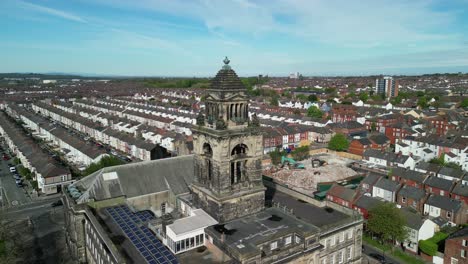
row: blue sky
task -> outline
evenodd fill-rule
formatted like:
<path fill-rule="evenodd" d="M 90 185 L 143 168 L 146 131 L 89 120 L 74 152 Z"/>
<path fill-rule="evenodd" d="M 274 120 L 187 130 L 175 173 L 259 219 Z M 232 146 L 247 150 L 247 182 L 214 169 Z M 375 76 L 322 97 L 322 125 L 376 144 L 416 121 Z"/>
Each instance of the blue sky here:
<path fill-rule="evenodd" d="M 231 59 L 231 64 L 239 75 L 267 74 L 279 76 L 298 71 L 306 75 L 414 74 L 438 72 L 468 72 L 468 0 L 362 0 L 358 1 L 316 0 L 78 0 L 46 0 L 38 1 L 0 0 L 0 72 L 61 72 L 93 74 L 155 76 L 213 76 L 221 66 L 225 54 Z"/>

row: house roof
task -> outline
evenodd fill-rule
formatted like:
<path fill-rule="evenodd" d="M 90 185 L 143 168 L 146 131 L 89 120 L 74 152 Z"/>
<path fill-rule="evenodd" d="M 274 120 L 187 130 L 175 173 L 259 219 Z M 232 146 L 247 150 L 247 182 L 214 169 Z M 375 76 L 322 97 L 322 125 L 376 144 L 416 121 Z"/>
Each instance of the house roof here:
<path fill-rule="evenodd" d="M 461 179 L 465 172 L 461 170 L 448 167 L 442 167 L 438 174 L 440 175 L 449 176 L 454 178 Z"/>
<path fill-rule="evenodd" d="M 465 227 L 455 232 L 450 235 L 449 235 L 447 239 L 452 239 L 460 237 L 467 237 L 468 235 L 468 226 L 466 227 Z"/>
<path fill-rule="evenodd" d="M 437 173 L 441 167 L 440 165 L 432 163 L 424 162 L 426 161 L 421 161 L 416 164 L 415 168 L 420 169 L 426 171 L 433 172 Z"/>
<path fill-rule="evenodd" d="M 416 200 L 420 200 L 425 197 L 426 193 L 423 189 L 421 189 L 414 187 L 406 185 L 405 184 L 400 190 L 398 194 L 400 196 L 411 198 Z"/>
<path fill-rule="evenodd" d="M 426 202 L 426 204 L 448 211 L 457 212 L 461 207 L 461 202 L 457 200 L 452 199 L 448 197 L 435 195 L 431 195 Z"/>
<path fill-rule="evenodd" d="M 394 192 L 399 188 L 400 184 L 396 182 L 390 180 L 382 177 L 374 186 L 379 188 L 393 192 Z"/>
<path fill-rule="evenodd" d="M 424 222 L 424 220 L 422 216 L 416 212 L 413 212 L 413 211 L 406 208 L 402 208 L 401 211 L 403 216 L 406 220 L 406 226 L 414 230 L 419 230 L 423 224 Z"/>
<path fill-rule="evenodd" d="M 348 201 L 352 201 L 355 195 L 355 191 L 353 190 L 337 184 L 335 184 L 328 190 L 327 195 L 331 195 L 342 199 Z"/>
<path fill-rule="evenodd" d="M 364 183 L 371 185 L 374 185 L 382 176 L 382 175 L 375 173 L 372 172 L 364 178 L 361 182 L 361 184 Z"/>
<path fill-rule="evenodd" d="M 371 141 L 376 144 L 381 145 L 385 144 L 390 142 L 390 139 L 386 136 L 383 134 L 380 133 L 372 135 L 369 137 L 370 141 Z"/>
<path fill-rule="evenodd" d="M 452 193 L 460 196 L 468 197 L 468 185 L 464 185 L 461 180 L 459 183 L 458 181 L 452 191 Z"/>
<path fill-rule="evenodd" d="M 410 180 L 420 183 L 423 183 L 426 177 L 426 174 L 420 172 L 399 167 L 394 167 L 396 168 L 392 168 L 391 175 L 393 176 L 397 176 Z"/>
<path fill-rule="evenodd" d="M 354 204 L 358 207 L 361 208 L 368 210 L 369 210 L 377 206 L 378 204 L 383 203 L 383 201 L 379 199 L 376 198 L 363 195 L 359 197 Z"/>
<path fill-rule="evenodd" d="M 424 182 L 425 185 L 447 191 L 451 191 L 450 190 L 453 184 L 453 182 L 449 180 L 442 178 L 434 176 L 429 176 Z"/>

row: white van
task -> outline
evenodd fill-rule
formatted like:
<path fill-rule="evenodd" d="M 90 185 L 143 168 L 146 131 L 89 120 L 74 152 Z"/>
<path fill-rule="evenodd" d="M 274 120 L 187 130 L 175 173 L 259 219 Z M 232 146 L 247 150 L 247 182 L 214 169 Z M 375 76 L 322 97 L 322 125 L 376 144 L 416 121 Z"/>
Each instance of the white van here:
<path fill-rule="evenodd" d="M 16 168 L 15 167 L 11 167 L 9 168 L 11 173 L 12 173 L 16 172 Z"/>

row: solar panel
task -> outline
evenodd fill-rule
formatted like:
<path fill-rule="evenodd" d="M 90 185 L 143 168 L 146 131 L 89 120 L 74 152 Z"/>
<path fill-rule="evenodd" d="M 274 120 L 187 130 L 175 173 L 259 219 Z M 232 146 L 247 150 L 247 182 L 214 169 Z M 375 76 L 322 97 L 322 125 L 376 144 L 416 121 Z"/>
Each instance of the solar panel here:
<path fill-rule="evenodd" d="M 131 211 L 126 205 L 106 208 L 105 210 L 128 238 L 146 261 L 151 264 L 177 264 L 178 262 L 176 258 L 156 237 L 149 228 L 143 225 L 146 221 L 156 218 L 148 211 L 144 211 L 133 213 Z"/>

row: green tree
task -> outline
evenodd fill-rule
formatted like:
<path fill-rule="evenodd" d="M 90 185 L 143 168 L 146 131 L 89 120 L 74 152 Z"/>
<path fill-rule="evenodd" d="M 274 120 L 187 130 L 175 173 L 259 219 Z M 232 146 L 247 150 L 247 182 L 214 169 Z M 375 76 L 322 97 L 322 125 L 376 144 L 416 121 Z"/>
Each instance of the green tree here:
<path fill-rule="evenodd" d="M 312 94 L 308 96 L 308 101 L 313 102 L 319 101 L 318 100 L 318 99 L 316 95 Z"/>
<path fill-rule="evenodd" d="M 376 128 L 376 124 L 377 123 L 373 122 L 371 124 L 371 131 L 376 131 L 377 129 Z"/>
<path fill-rule="evenodd" d="M 302 160 L 306 159 L 309 155 L 309 146 L 302 146 L 297 148 L 296 148 L 291 152 L 291 156 L 296 160 Z"/>
<path fill-rule="evenodd" d="M 417 91 L 416 96 L 419 97 L 424 97 L 425 96 L 425 92 L 423 91 Z"/>
<path fill-rule="evenodd" d="M 296 94 L 296 98 L 301 101 L 307 101 L 308 99 L 308 97 L 306 95 L 302 94 L 298 94 L 297 96 Z"/>
<path fill-rule="evenodd" d="M 349 142 L 345 136 L 344 134 L 338 133 L 333 136 L 328 144 L 328 148 L 332 150 L 341 151 L 347 150 L 349 146 Z"/>
<path fill-rule="evenodd" d="M 406 220 L 399 209 L 392 203 L 382 203 L 369 210 L 369 217 L 367 225 L 367 229 L 371 232 L 376 235 L 380 238 L 382 242 L 388 242 L 403 241 L 407 236 L 406 224 Z"/>
<path fill-rule="evenodd" d="M 103 157 L 98 163 L 93 163 L 88 166 L 89 167 L 85 169 L 84 174 L 84 175 L 88 175 L 103 168 L 113 166 L 124 164 L 124 162 L 118 158 L 114 156 L 105 156 L 107 157 Z"/>
<path fill-rule="evenodd" d="M 270 101 L 270 105 L 274 106 L 278 106 L 279 104 L 279 97 L 276 95 L 275 95 L 271 97 Z"/>
<path fill-rule="evenodd" d="M 427 98 L 425 97 L 420 97 L 418 100 L 417 104 L 420 108 L 424 108 L 423 109 L 428 107 L 428 105 Z"/>
<path fill-rule="evenodd" d="M 281 158 L 283 154 L 282 152 L 281 152 L 277 149 L 269 153 L 269 155 L 271 159 L 272 164 L 277 165 L 281 162 Z"/>
<path fill-rule="evenodd" d="M 366 101 L 370 98 L 369 97 L 368 93 L 364 92 L 359 95 L 359 99 L 363 101 L 364 102 L 368 102 Z"/>
<path fill-rule="evenodd" d="M 468 108 L 468 98 L 465 98 L 461 101 L 460 106 L 462 108 Z"/>
<path fill-rule="evenodd" d="M 307 116 L 317 118 L 322 118 L 323 116 L 323 112 L 317 107 L 313 105 L 308 108 Z"/>
<path fill-rule="evenodd" d="M 293 114 L 298 116 L 301 115 L 301 111 L 299 109 L 295 108 L 293 111 Z"/>
<path fill-rule="evenodd" d="M 403 99 L 399 96 L 395 96 L 397 97 L 394 97 L 389 101 L 393 104 L 391 105 L 396 105 L 401 104 L 402 100 Z"/>

